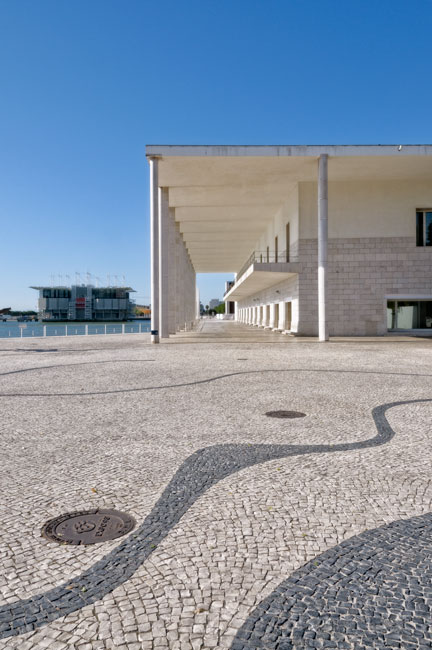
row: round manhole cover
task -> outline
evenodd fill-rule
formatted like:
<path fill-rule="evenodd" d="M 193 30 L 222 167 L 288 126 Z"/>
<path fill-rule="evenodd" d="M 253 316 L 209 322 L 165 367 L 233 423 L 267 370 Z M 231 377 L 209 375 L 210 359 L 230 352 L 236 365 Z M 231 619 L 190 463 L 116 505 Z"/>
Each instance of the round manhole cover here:
<path fill-rule="evenodd" d="M 284 418 L 291 419 L 305 417 L 306 415 L 305 413 L 296 411 L 282 410 L 279 410 L 275 411 L 270 411 L 265 413 L 266 416 L 276 418 Z"/>
<path fill-rule="evenodd" d="M 67 513 L 48 521 L 42 528 L 42 535 L 49 540 L 67 544 L 84 545 L 89 545 L 115 539 L 130 532 L 134 527 L 136 522 L 130 515 L 116 510 L 95 509 L 90 510 Z"/>

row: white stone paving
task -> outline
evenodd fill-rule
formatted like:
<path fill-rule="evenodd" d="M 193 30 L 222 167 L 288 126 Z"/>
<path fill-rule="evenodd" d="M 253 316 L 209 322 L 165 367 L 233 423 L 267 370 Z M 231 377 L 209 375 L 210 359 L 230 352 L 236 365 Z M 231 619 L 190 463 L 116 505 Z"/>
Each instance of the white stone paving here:
<path fill-rule="evenodd" d="M 325 344 L 257 331 L 233 323 L 208 323 L 200 335 L 180 335 L 159 346 L 150 346 L 148 335 L 1 342 L 1 373 L 37 367 L 41 369 L 0 376 L 0 393 L 19 396 L 1 396 L 2 475 L 1 480 L 0 605 L 43 592 L 79 574 L 119 544 L 122 540 L 86 547 L 62 546 L 40 538 L 40 527 L 49 519 L 67 511 L 108 506 L 131 513 L 141 524 L 181 463 L 196 449 L 222 443 L 331 444 L 360 441 L 377 435 L 370 411 L 383 403 L 432 398 L 432 341 L 424 339 L 343 340 Z M 316 454 L 283 458 L 247 468 L 218 482 L 202 495 L 130 579 L 95 603 L 34 631 L 0 641 L 0 649 L 35 650 L 41 648 L 92 650 L 118 648 L 131 650 L 165 648 L 184 650 L 229 648 L 236 632 L 257 604 L 296 568 L 349 537 L 382 524 L 431 511 L 431 402 L 393 407 L 386 415 L 396 435 L 387 445 L 345 452 Z M 307 418 L 292 420 L 269 419 L 263 413 L 281 408 L 306 412 Z M 207 383 L 192 382 L 242 372 Z M 38 353 L 29 350 L 45 348 L 59 351 Z M 182 383 L 192 384 L 175 388 L 162 387 Z"/>

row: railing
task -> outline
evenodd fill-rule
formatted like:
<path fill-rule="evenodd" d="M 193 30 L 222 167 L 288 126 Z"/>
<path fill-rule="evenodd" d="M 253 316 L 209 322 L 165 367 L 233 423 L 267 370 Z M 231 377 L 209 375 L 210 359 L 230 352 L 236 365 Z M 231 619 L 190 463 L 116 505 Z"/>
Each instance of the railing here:
<path fill-rule="evenodd" d="M 290 261 L 289 256 L 289 251 L 271 251 L 268 250 L 264 251 L 253 251 L 253 252 L 241 268 L 237 275 L 236 281 L 237 283 L 250 266 L 255 263 L 286 263 Z M 232 289 L 232 285 L 228 290 L 224 295 Z"/>
<path fill-rule="evenodd" d="M 142 322 L 138 323 L 103 323 L 73 324 L 54 324 L 12 323 L 0 323 L 0 338 L 31 338 L 63 336 L 124 334 L 144 333 L 150 331 L 150 322 Z"/>

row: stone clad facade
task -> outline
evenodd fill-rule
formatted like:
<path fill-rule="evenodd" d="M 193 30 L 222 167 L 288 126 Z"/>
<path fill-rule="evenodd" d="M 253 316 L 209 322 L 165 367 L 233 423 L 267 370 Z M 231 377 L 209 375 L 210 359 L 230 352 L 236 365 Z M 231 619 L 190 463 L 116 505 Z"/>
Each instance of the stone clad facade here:
<path fill-rule="evenodd" d="M 432 303 L 432 246 L 416 246 L 416 211 L 419 207 L 432 206 L 432 180 L 431 183 L 383 183 L 379 189 L 372 183 L 350 183 L 354 204 L 349 211 L 345 205 L 347 189 L 340 184 L 330 185 L 328 257 L 328 326 L 332 336 L 378 336 L 388 333 L 387 302 L 399 298 L 404 301 L 419 300 Z M 316 218 L 316 201 L 309 199 L 314 192 L 314 187 L 303 188 L 299 183 L 298 212 L 290 218 L 298 223 L 290 230 L 298 233 L 298 241 L 291 242 L 289 259 L 299 265 L 298 276 L 275 285 L 261 292 L 251 295 L 239 302 L 240 319 L 247 323 L 266 327 L 259 315 L 252 323 L 254 309 L 263 305 L 278 305 L 279 319 L 273 328 L 301 336 L 316 336 L 318 317 L 318 285 L 317 280 L 318 242 L 314 229 Z M 265 250 L 275 237 L 283 240 L 283 231 L 276 217 L 274 222 L 258 245 Z M 290 328 L 286 328 L 283 317 L 284 303 L 291 303 L 292 316 Z M 362 221 L 358 216 L 362 209 L 367 215 Z M 346 233 L 359 236 L 342 236 Z"/>
<path fill-rule="evenodd" d="M 363 238 L 329 239 L 329 330 L 335 336 L 371 336 L 382 335 L 387 332 L 386 307 L 387 297 L 400 296 L 404 298 L 421 295 L 432 299 L 432 248 L 415 246 L 415 237 L 368 237 Z M 302 315 L 298 332 L 302 335 L 316 335 L 317 303 L 316 271 L 317 240 L 302 240 L 301 245 L 302 272 L 300 278 L 300 304 L 299 309 Z"/>

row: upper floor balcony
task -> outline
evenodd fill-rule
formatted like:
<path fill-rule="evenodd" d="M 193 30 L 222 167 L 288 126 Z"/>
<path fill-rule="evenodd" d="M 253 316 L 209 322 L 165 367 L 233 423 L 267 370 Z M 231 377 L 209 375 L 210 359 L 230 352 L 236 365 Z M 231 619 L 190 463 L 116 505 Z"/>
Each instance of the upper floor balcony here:
<path fill-rule="evenodd" d="M 224 301 L 237 301 L 254 294 L 262 290 L 267 289 L 285 280 L 298 274 L 300 267 L 299 263 L 289 261 L 289 254 L 286 250 L 281 252 L 275 251 L 254 251 L 249 257 L 238 273 L 235 281 L 225 294 Z"/>

